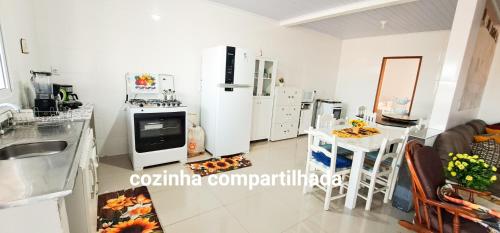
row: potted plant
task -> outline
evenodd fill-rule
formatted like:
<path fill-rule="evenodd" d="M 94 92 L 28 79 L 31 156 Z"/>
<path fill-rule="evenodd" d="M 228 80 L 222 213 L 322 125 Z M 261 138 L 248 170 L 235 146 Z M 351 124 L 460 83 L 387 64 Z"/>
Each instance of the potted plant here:
<path fill-rule="evenodd" d="M 450 160 L 447 166 L 446 171 L 447 176 L 457 181 L 460 185 L 477 190 L 482 191 L 486 190 L 489 187 L 497 180 L 495 173 L 497 170 L 497 168 L 486 163 L 476 155 L 471 156 L 467 154 L 456 154 L 450 153 L 449 155 L 451 159 Z"/>

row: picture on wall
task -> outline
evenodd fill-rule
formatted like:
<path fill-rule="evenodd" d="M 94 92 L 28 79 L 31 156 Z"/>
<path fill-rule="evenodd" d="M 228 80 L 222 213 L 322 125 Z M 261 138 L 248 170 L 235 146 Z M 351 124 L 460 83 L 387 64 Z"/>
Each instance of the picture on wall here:
<path fill-rule="evenodd" d="M 465 85 L 461 99 L 459 109 L 460 111 L 479 108 L 480 106 L 482 96 L 489 74 L 495 50 L 496 45 L 497 31 L 488 14 L 486 9 L 482 20 L 471 61 L 469 68 Z"/>

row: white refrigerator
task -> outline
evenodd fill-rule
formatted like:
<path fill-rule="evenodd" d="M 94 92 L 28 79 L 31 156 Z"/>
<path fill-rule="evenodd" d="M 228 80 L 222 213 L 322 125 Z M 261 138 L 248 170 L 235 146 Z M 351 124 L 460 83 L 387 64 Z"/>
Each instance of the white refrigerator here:
<path fill-rule="evenodd" d="M 250 144 L 252 105 L 253 75 L 253 66 L 256 58 L 247 51 L 243 49 L 229 46 L 220 46 L 212 48 L 205 49 L 203 53 L 202 62 L 201 91 L 201 126 L 206 130 L 206 150 L 216 157 L 249 152 Z"/>

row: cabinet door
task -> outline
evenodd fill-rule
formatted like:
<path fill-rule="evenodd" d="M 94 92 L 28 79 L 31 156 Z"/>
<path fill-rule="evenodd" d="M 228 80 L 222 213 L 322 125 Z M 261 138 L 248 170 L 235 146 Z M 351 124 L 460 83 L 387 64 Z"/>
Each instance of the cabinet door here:
<path fill-rule="evenodd" d="M 260 106 L 259 123 L 259 136 L 261 139 L 265 139 L 269 138 L 272 122 L 272 117 L 273 101 L 270 97 L 266 99 L 262 99 L 261 102 Z"/>
<path fill-rule="evenodd" d="M 260 114 L 261 107 L 260 109 L 261 104 L 260 101 L 262 101 L 258 98 L 254 98 L 253 102 L 252 111 L 252 120 L 251 135 L 251 139 L 252 141 L 257 140 L 259 140 L 259 136 Z"/>
<path fill-rule="evenodd" d="M 258 99 L 254 99 L 253 107 L 252 120 L 252 127 L 251 140 L 258 140 L 267 139 L 269 136 L 271 126 L 272 116 L 272 107 L 273 103 L 271 98 L 260 98 Z"/>

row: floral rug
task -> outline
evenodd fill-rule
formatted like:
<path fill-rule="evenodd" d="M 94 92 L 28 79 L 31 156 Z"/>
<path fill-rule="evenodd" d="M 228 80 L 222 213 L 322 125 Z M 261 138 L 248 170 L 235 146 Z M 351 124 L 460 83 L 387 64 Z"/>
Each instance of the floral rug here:
<path fill-rule="evenodd" d="M 196 174 L 198 174 L 203 177 L 204 176 L 225 172 L 242 168 L 248 167 L 252 165 L 251 161 L 245 158 L 241 154 L 239 155 L 222 156 L 220 159 L 214 158 L 209 159 L 195 162 L 187 163 L 187 166 Z"/>
<path fill-rule="evenodd" d="M 98 212 L 97 233 L 162 233 L 164 232 L 161 226 L 148 191 L 146 187 L 142 185 L 141 187 L 103 194 L 98 195 Z"/>

